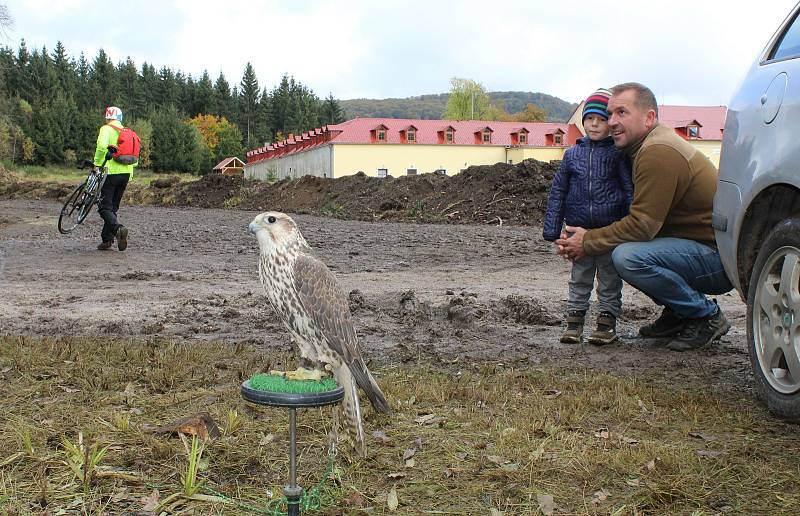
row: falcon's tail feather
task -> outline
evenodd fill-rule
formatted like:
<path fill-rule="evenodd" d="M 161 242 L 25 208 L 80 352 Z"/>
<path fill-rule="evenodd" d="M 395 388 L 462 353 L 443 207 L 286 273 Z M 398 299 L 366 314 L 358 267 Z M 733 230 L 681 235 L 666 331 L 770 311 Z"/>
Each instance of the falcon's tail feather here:
<path fill-rule="evenodd" d="M 352 373 L 359 387 L 364 391 L 375 410 L 385 414 L 391 414 L 391 409 L 388 402 L 385 397 L 376 381 L 367 368 L 362 360 L 358 360 L 349 364 L 349 369 Z"/>
<path fill-rule="evenodd" d="M 359 401 L 356 383 L 348 368 L 342 367 L 337 370 L 336 377 L 338 384 L 343 387 L 344 393 L 342 404 L 347 434 L 356 451 L 362 458 L 366 457 L 366 446 L 364 432 L 361 417 Z"/>

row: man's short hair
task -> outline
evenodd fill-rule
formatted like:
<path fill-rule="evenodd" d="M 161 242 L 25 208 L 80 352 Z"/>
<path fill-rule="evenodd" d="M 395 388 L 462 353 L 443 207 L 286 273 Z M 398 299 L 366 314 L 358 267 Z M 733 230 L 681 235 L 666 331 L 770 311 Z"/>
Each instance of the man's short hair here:
<path fill-rule="evenodd" d="M 643 110 L 649 110 L 651 109 L 655 111 L 656 119 L 658 119 L 658 105 L 654 94 L 649 88 L 640 83 L 634 82 L 629 82 L 616 85 L 610 89 L 612 95 L 617 95 L 629 90 L 633 90 L 635 93 L 635 103 L 637 107 Z"/>

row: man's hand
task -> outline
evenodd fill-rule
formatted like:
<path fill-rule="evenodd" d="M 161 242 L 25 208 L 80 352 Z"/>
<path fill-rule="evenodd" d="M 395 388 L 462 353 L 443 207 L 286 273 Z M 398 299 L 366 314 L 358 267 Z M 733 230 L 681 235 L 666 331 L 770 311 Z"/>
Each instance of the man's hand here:
<path fill-rule="evenodd" d="M 559 255 L 573 262 L 577 261 L 586 256 L 583 246 L 583 237 L 586 232 L 584 228 L 580 227 L 566 226 L 565 231 L 561 233 L 561 238 L 555 241 Z"/>

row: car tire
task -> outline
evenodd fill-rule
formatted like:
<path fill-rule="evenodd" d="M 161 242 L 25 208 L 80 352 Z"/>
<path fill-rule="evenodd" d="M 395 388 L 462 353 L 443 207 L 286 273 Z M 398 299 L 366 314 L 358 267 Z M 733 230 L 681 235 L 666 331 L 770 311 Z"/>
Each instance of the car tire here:
<path fill-rule="evenodd" d="M 750 358 L 758 393 L 773 413 L 783 419 L 794 422 L 800 421 L 800 218 L 791 218 L 782 221 L 774 227 L 763 242 L 752 270 L 748 291 L 747 308 L 747 335 Z"/>

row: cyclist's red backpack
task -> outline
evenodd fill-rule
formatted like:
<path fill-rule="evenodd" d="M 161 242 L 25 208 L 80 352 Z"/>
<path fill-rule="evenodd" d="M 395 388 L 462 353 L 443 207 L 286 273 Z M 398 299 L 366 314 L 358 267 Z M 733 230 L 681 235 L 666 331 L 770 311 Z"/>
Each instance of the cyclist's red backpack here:
<path fill-rule="evenodd" d="M 131 129 L 126 127 L 121 129 L 113 125 L 111 125 L 119 134 L 116 149 L 112 155 L 112 159 L 120 164 L 131 165 L 138 163 L 140 153 L 141 141 L 139 136 Z"/>

